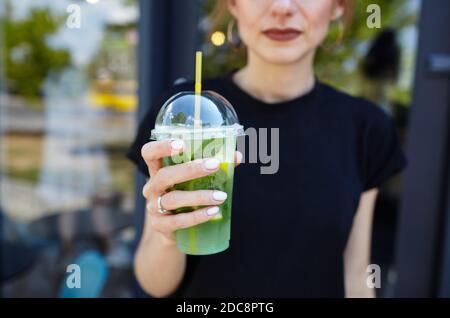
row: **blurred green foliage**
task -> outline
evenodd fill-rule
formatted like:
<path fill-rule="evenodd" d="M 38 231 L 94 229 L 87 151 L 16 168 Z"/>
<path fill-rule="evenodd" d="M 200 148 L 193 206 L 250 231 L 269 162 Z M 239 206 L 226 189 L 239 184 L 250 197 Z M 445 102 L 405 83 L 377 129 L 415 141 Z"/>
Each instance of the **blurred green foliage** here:
<path fill-rule="evenodd" d="M 40 96 L 41 88 L 43 82 L 51 70 L 56 71 L 63 69 L 70 64 L 71 58 L 70 54 L 67 50 L 52 48 L 47 42 L 48 37 L 56 32 L 61 24 L 65 23 L 65 16 L 56 16 L 51 13 L 49 9 L 34 8 L 30 10 L 29 14 L 25 18 L 18 20 L 13 19 L 13 8 L 10 1 L 6 1 L 4 9 L 4 13 L 0 18 L 0 29 L 3 34 L 3 41 L 2 46 L 4 59 L 6 82 L 6 88 L 9 93 L 15 94 L 19 94 L 29 99 L 33 99 Z"/>
<path fill-rule="evenodd" d="M 338 37 L 339 29 L 337 23 L 332 23 L 328 37 L 317 53 L 315 64 L 316 74 L 321 80 L 350 93 L 360 95 L 364 89 L 364 85 L 373 85 L 363 78 L 360 69 L 360 64 L 371 41 L 376 37 L 378 33 L 386 28 L 391 28 L 397 31 L 414 25 L 417 21 L 417 12 L 411 9 L 415 0 L 357 0 L 352 25 L 346 32 L 343 44 L 334 47 L 334 42 Z M 206 77 L 215 77 L 233 69 L 240 68 L 245 65 L 245 53 L 236 52 L 231 49 L 228 43 L 220 47 L 216 47 L 210 44 L 206 37 L 204 47 L 205 54 L 204 71 Z M 366 22 L 370 15 L 367 11 L 368 4 L 378 4 L 381 9 L 381 29 L 369 29 Z M 404 105 L 410 103 L 411 96 L 410 89 L 398 86 L 394 83 L 390 92 L 391 99 Z M 211 11 L 217 0 L 206 0 L 204 7 L 205 16 Z M 220 24 L 218 29 L 226 34 L 227 26 L 230 16 Z M 407 67 L 414 68 L 414 58 L 409 58 L 410 63 Z"/>

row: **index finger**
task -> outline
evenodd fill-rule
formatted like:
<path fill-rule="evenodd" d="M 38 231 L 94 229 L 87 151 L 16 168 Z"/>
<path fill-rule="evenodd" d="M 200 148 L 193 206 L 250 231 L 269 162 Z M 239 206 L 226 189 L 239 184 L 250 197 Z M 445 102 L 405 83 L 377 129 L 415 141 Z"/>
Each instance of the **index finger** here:
<path fill-rule="evenodd" d="M 162 140 L 160 141 L 152 141 L 144 145 L 141 150 L 141 155 L 148 167 L 150 176 L 154 175 L 155 172 L 161 168 L 161 158 L 171 156 L 178 154 L 183 151 L 184 147 L 184 142 L 181 140 Z"/>

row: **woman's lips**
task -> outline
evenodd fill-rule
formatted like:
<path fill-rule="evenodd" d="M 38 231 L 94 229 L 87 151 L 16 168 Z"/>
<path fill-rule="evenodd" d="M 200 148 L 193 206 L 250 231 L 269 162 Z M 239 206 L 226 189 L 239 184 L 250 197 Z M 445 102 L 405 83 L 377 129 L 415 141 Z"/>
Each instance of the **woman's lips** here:
<path fill-rule="evenodd" d="M 282 41 L 282 42 L 294 40 L 302 34 L 303 33 L 299 31 L 294 29 L 270 29 L 263 32 L 263 34 L 267 36 L 269 38 L 275 41 Z"/>

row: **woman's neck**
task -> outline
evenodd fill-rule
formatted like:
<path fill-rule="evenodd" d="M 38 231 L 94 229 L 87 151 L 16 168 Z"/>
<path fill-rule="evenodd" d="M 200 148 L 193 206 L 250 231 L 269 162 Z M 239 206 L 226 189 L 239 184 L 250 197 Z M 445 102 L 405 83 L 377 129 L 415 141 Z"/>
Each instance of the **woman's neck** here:
<path fill-rule="evenodd" d="M 314 54 L 306 56 L 298 62 L 294 64 L 270 64 L 262 60 L 255 54 L 249 51 L 248 56 L 248 64 L 243 68 L 234 74 L 234 82 L 242 89 L 254 97 L 266 103 L 275 103 L 290 100 L 306 94 L 314 87 L 315 79 L 313 65 Z"/>

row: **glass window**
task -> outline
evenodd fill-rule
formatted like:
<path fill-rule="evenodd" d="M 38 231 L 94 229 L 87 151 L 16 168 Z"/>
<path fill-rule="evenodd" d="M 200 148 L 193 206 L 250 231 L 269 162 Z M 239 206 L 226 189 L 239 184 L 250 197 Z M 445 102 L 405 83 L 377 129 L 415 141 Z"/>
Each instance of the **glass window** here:
<path fill-rule="evenodd" d="M 133 165 L 123 155 L 134 137 L 135 129 L 134 115 L 137 107 L 136 51 L 137 41 L 138 2 L 134 0 L 88 0 L 84 1 L 24 0 L 20 1 L 2 0 L 0 4 L 1 34 L 1 142 L 1 215 L 3 220 L 4 240 L 12 252 L 7 255 L 11 271 L 5 270 L 7 282 L 3 289 L 5 297 L 74 297 L 131 296 L 132 255 L 130 244 L 133 238 L 132 215 L 134 204 L 134 182 Z M 69 264 L 80 265 L 90 282 L 86 288 L 69 289 L 64 279 Z"/>

